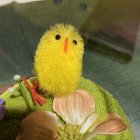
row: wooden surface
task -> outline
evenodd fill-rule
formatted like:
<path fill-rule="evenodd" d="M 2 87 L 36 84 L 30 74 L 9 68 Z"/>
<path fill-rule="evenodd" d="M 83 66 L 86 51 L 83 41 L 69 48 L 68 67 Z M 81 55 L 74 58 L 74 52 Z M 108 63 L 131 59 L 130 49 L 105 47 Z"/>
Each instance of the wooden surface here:
<path fill-rule="evenodd" d="M 8 88 L 13 86 L 13 83 L 9 84 L 6 84 L 2 86 L 1 84 L 0 89 L 0 94 L 1 94 L 7 90 Z"/>

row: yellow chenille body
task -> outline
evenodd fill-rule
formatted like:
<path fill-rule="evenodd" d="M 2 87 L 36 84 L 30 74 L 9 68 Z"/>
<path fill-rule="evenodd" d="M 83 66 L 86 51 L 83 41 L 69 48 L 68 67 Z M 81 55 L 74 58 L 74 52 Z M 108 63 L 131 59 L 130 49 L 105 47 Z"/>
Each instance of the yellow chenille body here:
<path fill-rule="evenodd" d="M 35 58 L 34 67 L 39 81 L 40 87 L 41 88 L 47 91 L 55 96 L 59 96 L 71 94 L 76 88 L 81 76 L 82 64 L 82 58 L 84 50 L 84 45 L 83 40 L 75 28 L 70 25 L 58 24 L 54 26 L 51 29 L 45 33 L 41 39 L 35 54 Z"/>

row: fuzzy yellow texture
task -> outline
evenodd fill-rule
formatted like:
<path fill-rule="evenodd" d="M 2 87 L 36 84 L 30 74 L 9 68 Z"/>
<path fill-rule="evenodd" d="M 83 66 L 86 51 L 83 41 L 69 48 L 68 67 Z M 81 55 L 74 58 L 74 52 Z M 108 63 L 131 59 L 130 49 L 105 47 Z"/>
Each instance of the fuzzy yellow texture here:
<path fill-rule="evenodd" d="M 45 33 L 41 39 L 35 54 L 35 59 L 34 66 L 39 82 L 41 88 L 48 91 L 49 93 L 54 95 L 55 96 L 61 96 L 71 94 L 76 88 L 81 76 L 82 66 L 82 60 L 84 49 L 84 45 L 82 37 L 80 35 L 76 29 L 76 28 L 71 25 L 65 24 L 56 24 L 56 25 L 50 28 L 50 30 Z M 68 39 L 68 45 L 67 52 L 64 51 L 64 42 L 67 37 Z M 56 35 L 60 35 L 61 38 L 59 40 L 55 39 Z M 73 43 L 73 40 L 77 40 L 77 44 Z"/>

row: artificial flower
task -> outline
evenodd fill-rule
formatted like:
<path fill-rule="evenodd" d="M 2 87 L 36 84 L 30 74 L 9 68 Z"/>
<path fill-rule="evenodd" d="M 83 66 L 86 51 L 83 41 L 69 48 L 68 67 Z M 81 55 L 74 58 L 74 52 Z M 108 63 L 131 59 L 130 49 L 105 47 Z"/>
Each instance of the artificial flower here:
<path fill-rule="evenodd" d="M 63 139 L 68 140 L 72 139 L 77 140 L 89 140 L 99 134 L 117 134 L 123 131 L 127 128 L 127 126 L 124 122 L 119 115 L 110 113 L 106 114 L 106 116 L 104 120 L 102 122 L 96 123 L 94 122 L 97 120 L 98 114 L 94 112 L 95 110 L 95 102 L 93 96 L 89 95 L 91 94 L 84 90 L 76 90 L 72 95 L 65 97 L 55 97 L 53 103 L 53 109 L 58 115 L 62 117 L 62 118 L 66 123 L 65 125 L 59 126 L 58 131 L 58 136 L 57 140 L 61 140 Z"/>

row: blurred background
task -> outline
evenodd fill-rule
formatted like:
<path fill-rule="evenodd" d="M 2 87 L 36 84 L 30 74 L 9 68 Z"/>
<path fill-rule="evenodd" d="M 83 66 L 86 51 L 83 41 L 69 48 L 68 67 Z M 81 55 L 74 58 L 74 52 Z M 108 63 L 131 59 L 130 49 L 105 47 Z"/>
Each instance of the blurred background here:
<path fill-rule="evenodd" d="M 35 50 L 41 36 L 50 26 L 59 22 L 70 23 L 78 28 L 83 36 L 85 41 L 85 51 L 83 63 L 83 76 L 92 80 L 108 90 L 120 103 L 126 113 L 132 127 L 135 136 L 135 140 L 139 140 L 140 136 L 140 64 L 140 0 L 76 0 L 45 0 L 28 3 L 28 0 L 17 0 L 14 2 L 11 0 L 0 0 L 0 94 L 8 87 L 13 84 L 13 75 L 18 74 L 27 76 L 27 77 L 32 75 L 32 70 Z"/>

